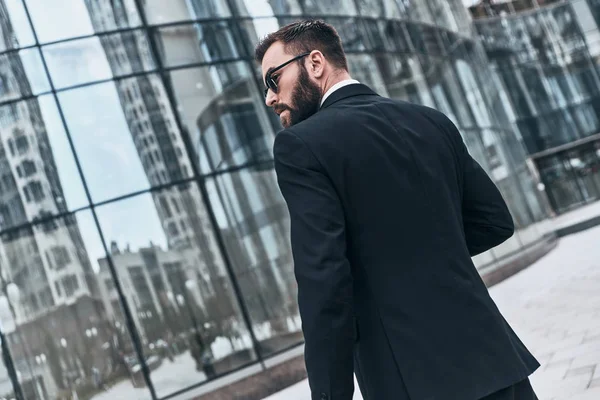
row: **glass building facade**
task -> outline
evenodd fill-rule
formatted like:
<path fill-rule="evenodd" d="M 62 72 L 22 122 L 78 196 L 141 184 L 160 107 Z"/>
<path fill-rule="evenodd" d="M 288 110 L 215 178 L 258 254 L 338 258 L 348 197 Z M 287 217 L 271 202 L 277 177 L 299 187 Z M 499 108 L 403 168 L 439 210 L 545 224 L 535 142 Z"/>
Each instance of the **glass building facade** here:
<path fill-rule="evenodd" d="M 494 5 L 481 4 L 470 9 L 476 18 L 475 26 L 495 71 L 500 78 L 499 83 L 508 95 L 514 112 L 512 118 L 539 172 L 554 211 L 560 213 L 600 199 L 600 0 L 541 1 L 521 0 Z"/>
<path fill-rule="evenodd" d="M 289 242 L 287 210 L 275 182 L 271 149 L 280 121 L 264 105 L 259 67 L 251 59 L 258 38 L 286 23 L 308 16 L 323 18 L 337 28 L 346 46 L 351 75 L 383 95 L 428 105 L 443 111 L 458 125 L 471 152 L 493 178 L 510 206 L 518 230 L 511 240 L 474 260 L 483 274 L 545 239 L 548 202 L 528 164 L 522 139 L 513 129 L 514 112 L 501 85 L 488 85 L 501 79 L 491 68 L 461 0 L 54 0 L 50 8 L 45 0 L 0 0 L 0 313 L 3 362 L 0 366 L 0 398 L 51 399 L 165 399 L 249 366 L 264 368 L 270 358 L 303 342 Z"/>

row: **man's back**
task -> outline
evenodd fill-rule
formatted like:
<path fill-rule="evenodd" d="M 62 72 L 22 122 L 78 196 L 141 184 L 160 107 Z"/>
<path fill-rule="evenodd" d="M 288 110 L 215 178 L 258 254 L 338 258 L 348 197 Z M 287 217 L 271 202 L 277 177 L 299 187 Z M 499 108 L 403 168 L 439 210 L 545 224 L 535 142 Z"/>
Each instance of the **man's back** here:
<path fill-rule="evenodd" d="M 321 393 L 331 399 L 343 398 L 348 390 L 347 363 L 352 361 L 365 399 L 478 399 L 526 378 L 538 365 L 500 315 L 471 260 L 472 256 L 499 244 L 513 234 L 512 219 L 496 187 L 469 155 L 456 128 L 444 115 L 429 108 L 379 97 L 363 85 L 352 85 L 336 91 L 313 117 L 279 134 L 275 146 L 276 168 L 281 189 L 290 210 L 295 267 L 306 342 L 306 361 L 313 393 Z"/>

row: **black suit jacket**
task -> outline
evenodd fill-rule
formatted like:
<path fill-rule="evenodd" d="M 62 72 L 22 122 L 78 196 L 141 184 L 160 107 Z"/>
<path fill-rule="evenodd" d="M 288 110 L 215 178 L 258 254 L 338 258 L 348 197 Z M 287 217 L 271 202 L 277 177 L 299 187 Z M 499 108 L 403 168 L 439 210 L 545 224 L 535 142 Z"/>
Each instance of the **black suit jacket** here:
<path fill-rule="evenodd" d="M 277 134 L 274 146 L 275 166 L 279 185 L 290 212 L 292 245 L 305 343 L 305 360 L 313 399 L 349 400 L 353 396 L 353 370 L 366 400 L 475 400 L 522 380 L 540 366 L 511 329 L 495 305 L 470 257 L 496 246 L 512 236 L 514 229 L 512 218 L 499 191 L 477 162 L 470 156 L 457 129 L 445 115 L 430 108 L 381 97 L 362 84 L 353 84 L 335 91 L 314 116 Z"/>

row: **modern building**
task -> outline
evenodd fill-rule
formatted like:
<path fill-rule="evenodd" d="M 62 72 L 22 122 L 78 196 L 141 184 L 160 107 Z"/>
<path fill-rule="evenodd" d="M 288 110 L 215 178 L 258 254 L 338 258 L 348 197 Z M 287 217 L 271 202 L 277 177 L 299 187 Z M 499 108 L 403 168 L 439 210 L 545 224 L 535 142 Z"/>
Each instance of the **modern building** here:
<path fill-rule="evenodd" d="M 514 214 L 517 234 L 501 246 L 474 259 L 485 279 L 547 252 L 554 238 L 544 226 L 551 208 L 525 152 L 526 138 L 520 131 L 510 92 L 500 84 L 502 76 L 492 68 L 461 0 L 404 1 L 400 0 L 59 0 L 50 9 L 43 0 L 0 0 L 0 321 L 8 346 L 0 373 L 0 397 L 21 391 L 26 399 L 99 398 L 181 398 L 229 383 L 288 359 L 302 342 L 289 237 L 289 216 L 276 184 L 271 149 L 280 122 L 265 106 L 259 69 L 252 59 L 253 48 L 261 36 L 283 24 L 308 16 L 323 18 L 338 28 L 346 47 L 351 74 L 381 94 L 439 108 L 457 124 L 471 153 L 494 178 Z"/>
<path fill-rule="evenodd" d="M 499 78 L 498 84 L 505 90 L 514 111 L 511 119 L 526 146 L 530 158 L 539 172 L 554 211 L 560 213 L 600 199 L 600 2 L 596 0 L 516 0 L 502 2 L 482 1 L 470 8 L 476 29 L 483 43 L 493 69 Z"/>

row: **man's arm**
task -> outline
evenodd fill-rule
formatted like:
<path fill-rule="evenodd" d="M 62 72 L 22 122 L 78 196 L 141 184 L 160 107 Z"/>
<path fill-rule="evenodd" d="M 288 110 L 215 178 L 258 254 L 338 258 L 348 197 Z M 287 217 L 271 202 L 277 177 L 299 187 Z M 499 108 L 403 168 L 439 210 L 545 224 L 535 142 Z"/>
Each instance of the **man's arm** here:
<path fill-rule="evenodd" d="M 275 168 L 279 186 L 287 204 L 291 220 L 291 240 L 295 266 L 295 274 L 298 286 L 298 298 L 305 341 L 305 360 L 313 400 L 351 400 L 354 391 L 353 370 L 353 348 L 354 340 L 352 300 L 352 279 L 350 266 L 346 256 L 345 221 L 341 204 L 336 192 L 318 160 L 302 140 L 288 129 L 277 134 L 274 146 Z"/>
<path fill-rule="evenodd" d="M 514 232 L 514 223 L 509 210 L 499 190 L 491 179 L 478 163 L 470 155 L 456 127 L 450 122 L 458 138 L 459 144 L 459 155 L 463 170 L 463 184 L 462 209 L 464 230 L 468 249 L 471 256 L 482 253 L 502 243 L 511 237 Z"/>

